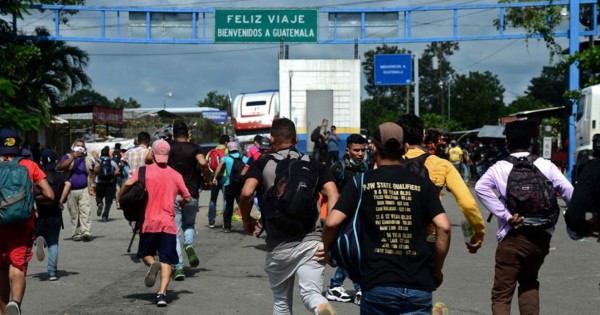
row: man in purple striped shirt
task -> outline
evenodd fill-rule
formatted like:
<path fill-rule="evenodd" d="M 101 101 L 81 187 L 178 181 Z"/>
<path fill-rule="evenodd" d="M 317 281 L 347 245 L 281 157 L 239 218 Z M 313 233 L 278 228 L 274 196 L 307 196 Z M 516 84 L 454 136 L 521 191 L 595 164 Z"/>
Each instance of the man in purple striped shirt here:
<path fill-rule="evenodd" d="M 492 311 L 494 315 L 505 314 L 510 314 L 512 297 L 518 282 L 518 298 L 520 314 L 539 314 L 539 289 L 538 274 L 545 257 L 549 252 L 549 246 L 554 227 L 543 230 L 529 230 L 521 228 L 524 217 L 511 214 L 506 205 L 506 195 L 508 176 L 512 169 L 513 164 L 505 160 L 500 160 L 489 168 L 476 184 L 475 189 L 479 199 L 490 212 L 497 217 L 498 223 L 496 259 L 494 284 L 492 290 Z M 532 135 L 533 126 L 527 121 L 516 121 L 506 125 L 505 132 L 507 144 L 513 157 L 524 157 L 529 155 L 528 149 Z M 534 164 L 552 183 L 555 190 L 560 193 L 565 201 L 569 203 L 573 190 L 573 186 L 551 161 L 539 157 Z M 500 194 L 500 198 L 495 195 L 494 189 Z"/>

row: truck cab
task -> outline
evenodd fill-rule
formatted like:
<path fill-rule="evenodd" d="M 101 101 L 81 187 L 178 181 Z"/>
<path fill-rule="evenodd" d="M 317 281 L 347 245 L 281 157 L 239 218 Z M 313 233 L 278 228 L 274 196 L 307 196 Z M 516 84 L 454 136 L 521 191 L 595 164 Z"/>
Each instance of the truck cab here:
<path fill-rule="evenodd" d="M 279 118 L 280 114 L 279 97 L 279 92 L 276 90 L 268 90 L 249 93 L 243 93 L 235 97 L 232 107 L 233 124 L 236 137 L 241 145 L 245 146 L 253 143 L 253 140 L 256 135 L 269 136 L 273 120 Z"/>
<path fill-rule="evenodd" d="M 600 133 L 600 85 L 595 85 L 583 89 L 578 100 L 577 107 L 575 131 L 575 166 L 573 174 L 572 172 L 573 181 L 575 181 L 585 165 L 593 158 L 593 139 L 595 135 Z"/>

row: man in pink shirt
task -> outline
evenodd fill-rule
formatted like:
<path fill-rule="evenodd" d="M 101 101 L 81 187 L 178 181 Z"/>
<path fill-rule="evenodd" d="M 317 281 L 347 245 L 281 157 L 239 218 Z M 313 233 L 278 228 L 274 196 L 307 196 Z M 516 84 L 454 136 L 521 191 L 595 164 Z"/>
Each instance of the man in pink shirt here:
<path fill-rule="evenodd" d="M 510 213 L 506 205 L 507 195 L 507 184 L 509 175 L 514 165 L 506 160 L 500 160 L 490 167 L 476 184 L 475 189 L 479 199 L 490 212 L 497 217 L 498 223 L 496 259 L 494 284 L 492 290 L 492 314 L 497 315 L 510 314 L 512 297 L 518 282 L 518 299 L 520 314 L 539 314 L 539 290 L 538 273 L 544 261 L 545 256 L 549 253 L 549 246 L 554 226 L 543 229 L 532 229 L 524 226 L 524 217 L 516 213 Z M 506 140 L 512 156 L 519 158 L 528 156 L 533 126 L 527 121 L 516 121 L 506 125 L 505 130 Z M 568 204 L 573 191 L 573 186 L 551 161 L 538 157 L 533 163 L 547 179 Z M 494 189 L 499 193 L 500 197 L 495 196 Z"/>
<path fill-rule="evenodd" d="M 178 264 L 178 255 L 176 249 L 176 239 L 178 230 L 174 219 L 175 217 L 174 203 L 178 194 L 182 196 L 180 204 L 184 205 L 190 202 L 192 198 L 184 183 L 182 176 L 176 171 L 167 165 L 170 147 L 167 141 L 157 139 L 152 146 L 151 155 L 154 163 L 145 167 L 145 184 L 148 195 L 148 201 L 145 211 L 145 217 L 140 236 L 138 255 L 149 268 L 145 278 L 145 285 L 149 287 L 154 286 L 159 270 L 160 274 L 160 287 L 156 299 L 157 307 L 167 306 L 166 291 L 171 277 L 171 265 Z M 138 179 L 138 171 L 123 185 L 122 191 L 127 191 Z M 154 257 L 158 251 L 158 262 Z"/>

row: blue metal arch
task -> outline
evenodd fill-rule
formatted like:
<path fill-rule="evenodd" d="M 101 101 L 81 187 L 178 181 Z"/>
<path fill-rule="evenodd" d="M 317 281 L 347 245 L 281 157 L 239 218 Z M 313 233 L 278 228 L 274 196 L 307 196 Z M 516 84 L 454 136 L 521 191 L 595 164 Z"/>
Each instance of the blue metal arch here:
<path fill-rule="evenodd" d="M 557 1 L 527 2 L 488 4 L 380 8 L 360 8 L 354 9 L 332 8 L 324 8 L 318 9 L 319 15 L 325 15 L 333 20 L 329 26 L 334 38 L 323 38 L 319 35 L 318 44 L 371 44 L 460 41 L 518 39 L 527 38 L 541 38 L 540 34 L 530 34 L 524 33 L 508 34 L 504 32 L 506 10 L 512 8 L 558 6 L 569 6 L 569 29 L 565 32 L 556 32 L 552 34 L 556 37 L 564 37 L 569 38 L 569 55 L 575 54 L 579 49 L 579 37 L 597 35 L 597 23 L 598 7 L 597 0 L 561 0 Z M 214 39 L 207 34 L 209 29 L 207 23 L 212 16 L 214 21 L 215 8 L 163 8 L 141 7 L 102 7 L 80 6 L 34 5 L 30 8 L 54 11 L 54 35 L 42 37 L 30 36 L 17 36 L 23 38 L 32 38 L 40 40 L 51 40 L 117 43 L 172 44 L 214 44 Z M 95 37 L 72 37 L 60 35 L 60 13 L 64 11 L 91 11 L 100 13 L 100 35 Z M 459 11 L 466 10 L 498 10 L 499 29 L 497 34 L 474 36 L 459 35 Z M 431 12 L 434 11 L 452 11 L 452 36 L 424 37 L 413 37 L 413 20 L 412 16 L 414 12 Z M 192 31 L 189 38 L 153 38 L 151 18 L 153 13 L 185 13 L 190 14 Z M 396 13 L 404 19 L 395 27 L 402 30 L 402 35 L 394 37 L 373 37 L 367 35 L 367 14 L 382 13 Z M 146 13 L 145 36 L 141 38 L 126 38 L 121 36 L 121 25 L 120 14 L 129 12 Z M 360 28 L 360 36 L 353 38 L 338 38 L 337 33 L 341 26 L 337 25 L 337 17 L 344 14 L 360 14 L 360 24 L 355 27 Z M 580 31 L 579 16 L 581 4 L 592 6 L 593 18 L 593 29 Z M 574 165 L 575 137 L 575 125 L 574 116 L 569 117 L 569 162 L 568 177 L 571 178 L 572 170 Z M 569 83 L 569 90 L 579 90 L 579 70 L 576 64 L 572 64 L 570 68 Z M 116 36 L 108 36 L 106 30 L 106 13 L 116 14 Z M 572 100 L 573 113 L 577 112 L 576 100 Z"/>

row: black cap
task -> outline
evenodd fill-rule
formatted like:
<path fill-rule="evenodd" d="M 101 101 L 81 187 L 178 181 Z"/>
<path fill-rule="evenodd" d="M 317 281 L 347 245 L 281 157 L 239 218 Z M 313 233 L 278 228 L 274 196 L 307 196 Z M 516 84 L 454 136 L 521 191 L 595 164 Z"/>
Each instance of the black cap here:
<path fill-rule="evenodd" d="M 54 151 L 51 149 L 47 148 L 42 151 L 40 155 L 40 159 L 43 165 L 45 171 L 46 170 L 51 170 L 56 169 L 56 159 Z"/>
<path fill-rule="evenodd" d="M 21 140 L 17 132 L 11 129 L 5 127 L 0 130 L 0 155 L 19 155 L 19 147 Z"/>

